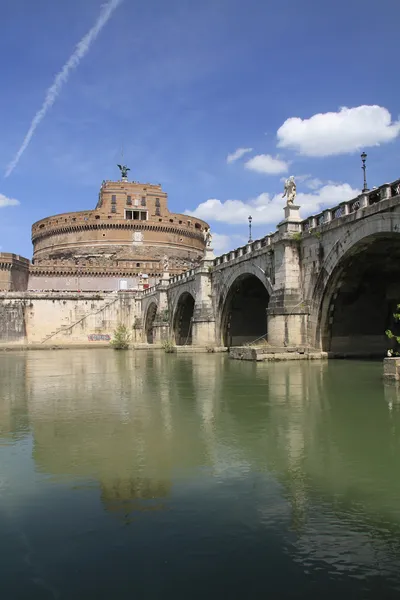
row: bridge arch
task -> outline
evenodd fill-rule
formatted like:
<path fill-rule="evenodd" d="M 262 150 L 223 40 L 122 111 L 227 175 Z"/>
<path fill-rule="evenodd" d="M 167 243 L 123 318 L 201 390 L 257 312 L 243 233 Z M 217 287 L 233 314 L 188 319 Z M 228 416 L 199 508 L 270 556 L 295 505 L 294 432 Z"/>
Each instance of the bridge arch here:
<path fill-rule="evenodd" d="M 154 343 L 154 323 L 158 310 L 158 306 L 156 302 L 152 301 L 149 305 L 146 312 L 145 321 L 145 331 L 146 341 L 149 345 Z"/>
<path fill-rule="evenodd" d="M 192 345 L 192 328 L 195 300 L 192 294 L 185 290 L 177 299 L 176 306 L 172 319 L 173 333 L 176 345 Z"/>
<path fill-rule="evenodd" d="M 315 336 L 317 344 L 324 350 L 334 354 L 383 356 L 390 344 L 384 333 L 386 329 L 396 327 L 392 315 L 400 299 L 400 215 L 395 213 L 375 215 L 362 221 L 347 231 L 345 236 L 336 242 L 326 258 L 318 281 L 313 291 L 316 327 Z"/>
<path fill-rule="evenodd" d="M 253 342 L 259 339 L 266 338 L 267 332 L 267 309 L 271 293 L 267 284 L 261 268 L 257 271 L 254 266 L 238 275 L 236 270 L 236 278 L 232 275 L 226 282 L 220 297 L 218 311 L 220 316 L 219 325 L 219 334 L 223 345 L 228 347 Z"/>

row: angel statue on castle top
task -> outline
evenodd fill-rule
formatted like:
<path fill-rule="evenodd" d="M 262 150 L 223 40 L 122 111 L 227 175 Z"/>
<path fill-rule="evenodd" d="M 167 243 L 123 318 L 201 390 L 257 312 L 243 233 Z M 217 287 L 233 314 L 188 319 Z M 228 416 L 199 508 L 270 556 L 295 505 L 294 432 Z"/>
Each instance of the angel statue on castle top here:
<path fill-rule="evenodd" d="M 128 176 L 128 171 L 130 171 L 130 168 L 126 167 L 128 166 L 117 164 L 119 165 L 117 165 L 121 172 L 121 177 L 123 178 L 127 178 Z"/>
<path fill-rule="evenodd" d="M 296 184 L 294 178 L 294 176 L 291 176 L 285 181 L 283 199 L 286 195 L 287 201 L 287 205 L 290 205 L 294 203 L 294 200 L 296 196 Z"/>

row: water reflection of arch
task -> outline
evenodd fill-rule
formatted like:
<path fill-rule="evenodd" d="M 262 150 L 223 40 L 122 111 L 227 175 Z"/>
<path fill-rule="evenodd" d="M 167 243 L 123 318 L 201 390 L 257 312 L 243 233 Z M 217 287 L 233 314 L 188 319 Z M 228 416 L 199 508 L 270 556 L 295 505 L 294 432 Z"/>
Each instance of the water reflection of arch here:
<path fill-rule="evenodd" d="M 388 345 L 384 330 L 391 326 L 391 316 L 400 298 L 400 214 L 395 213 L 376 215 L 352 226 L 351 234 L 335 244 L 325 260 L 315 287 L 310 290 L 310 301 L 314 318 L 310 318 L 311 330 L 311 338 L 326 351 L 362 354 L 384 354 Z"/>
<path fill-rule="evenodd" d="M 270 283 L 264 275 L 261 269 L 257 269 L 255 265 L 251 267 L 246 265 L 246 270 L 239 275 L 231 275 L 224 286 L 220 296 L 218 308 L 219 320 L 219 334 L 224 346 L 242 345 L 259 339 L 267 338 L 267 309 L 272 289 Z"/>
<path fill-rule="evenodd" d="M 192 327 L 195 303 L 195 300 L 193 296 L 190 292 L 185 291 L 178 297 L 175 310 L 173 316 L 172 322 L 174 337 L 176 345 L 192 345 Z"/>
<path fill-rule="evenodd" d="M 154 322 L 156 318 L 158 307 L 157 303 L 154 301 L 149 304 L 145 317 L 145 329 L 146 341 L 149 345 L 154 343 Z"/>

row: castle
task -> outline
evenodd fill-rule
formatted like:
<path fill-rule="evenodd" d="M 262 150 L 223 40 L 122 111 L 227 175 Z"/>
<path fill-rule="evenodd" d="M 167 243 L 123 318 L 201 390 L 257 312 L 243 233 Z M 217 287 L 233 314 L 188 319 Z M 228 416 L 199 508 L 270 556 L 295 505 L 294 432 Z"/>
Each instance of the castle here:
<path fill-rule="evenodd" d="M 159 185 L 129 181 L 127 175 L 128 168 L 119 166 L 123 177 L 117 181 L 103 181 L 95 210 L 66 213 L 44 218 L 32 225 L 33 261 L 13 254 L 0 253 L 0 290 L 14 291 L 33 290 L 53 290 L 112 291 L 120 289 L 142 289 L 156 284 L 165 272 L 175 275 L 193 267 L 203 255 L 205 248 L 205 232 L 209 227 L 204 221 L 182 214 L 169 212 L 167 195 Z"/>

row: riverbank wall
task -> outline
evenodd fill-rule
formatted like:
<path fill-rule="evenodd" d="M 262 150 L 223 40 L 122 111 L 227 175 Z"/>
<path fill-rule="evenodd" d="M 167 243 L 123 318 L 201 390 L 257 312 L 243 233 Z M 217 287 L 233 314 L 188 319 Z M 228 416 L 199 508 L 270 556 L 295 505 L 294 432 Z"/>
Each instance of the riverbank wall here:
<path fill-rule="evenodd" d="M 141 342 L 142 330 L 134 328 L 140 317 L 140 304 L 135 295 L 129 292 L 106 293 L 90 292 L 0 292 L 0 347 L 32 347 L 55 346 L 69 347 L 77 345 L 93 346 L 108 345 L 118 324 L 122 323 L 131 330 L 133 342 Z"/>

